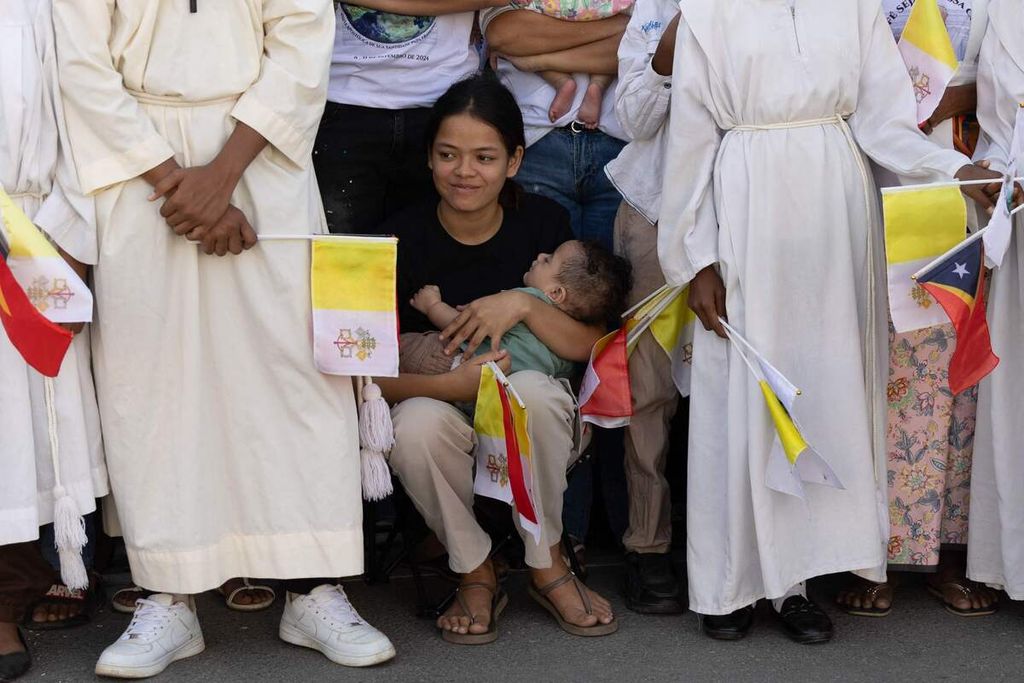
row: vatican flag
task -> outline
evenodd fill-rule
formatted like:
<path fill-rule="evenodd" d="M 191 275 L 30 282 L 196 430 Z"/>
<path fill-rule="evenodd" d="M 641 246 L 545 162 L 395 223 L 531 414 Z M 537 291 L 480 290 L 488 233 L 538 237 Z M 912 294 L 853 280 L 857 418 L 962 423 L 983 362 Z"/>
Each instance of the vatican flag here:
<path fill-rule="evenodd" d="M 316 236 L 312 245 L 311 286 L 315 363 L 321 372 L 335 375 L 393 377 L 398 375 L 397 260 L 397 239 L 389 237 L 337 236 Z"/>
<path fill-rule="evenodd" d="M 792 416 L 793 407 L 797 398 L 801 393 L 799 389 L 750 345 L 748 341 L 726 322 L 721 320 L 734 347 L 757 380 L 777 434 L 766 468 L 765 485 L 773 490 L 805 500 L 804 483 L 815 483 L 838 489 L 845 488 L 828 463 L 809 445 Z"/>
<path fill-rule="evenodd" d="M 6 243 L 8 251 L 7 265 L 14 277 L 38 311 L 52 323 L 91 322 L 94 298 L 87 286 L 44 235 L 12 201 L 5 191 L 0 187 L 0 239 L 0 243 Z"/>
<path fill-rule="evenodd" d="M 913 280 L 913 274 L 960 243 L 966 235 L 966 204 L 958 186 L 953 183 L 933 186 L 911 186 L 883 188 L 882 193 L 890 312 L 895 330 L 901 333 L 946 323 L 948 319 L 933 297 Z"/>
<path fill-rule="evenodd" d="M 947 86 L 960 66 L 940 10 L 936 0 L 918 0 L 914 4 L 898 45 L 911 78 L 918 104 L 918 123 L 926 122 L 938 106 Z"/>

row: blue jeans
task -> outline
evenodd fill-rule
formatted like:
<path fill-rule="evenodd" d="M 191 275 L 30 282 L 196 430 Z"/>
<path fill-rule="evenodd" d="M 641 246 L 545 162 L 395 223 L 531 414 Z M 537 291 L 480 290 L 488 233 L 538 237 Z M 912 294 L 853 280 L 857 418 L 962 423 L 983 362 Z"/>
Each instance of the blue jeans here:
<path fill-rule="evenodd" d="M 625 143 L 599 131 L 574 132 L 570 126 L 553 130 L 528 148 L 516 180 L 526 191 L 548 197 L 558 202 L 569 211 L 573 234 L 580 239 L 596 240 L 612 251 L 614 218 L 623 199 L 604 173 L 604 167 L 619 154 Z M 620 432 L 604 433 L 599 429 L 593 444 L 594 459 L 579 465 L 571 478 L 564 497 L 563 522 L 566 532 L 583 542 L 589 528 L 595 473 L 600 483 L 609 525 L 615 538 L 621 539 L 628 525 L 628 503 L 623 462 L 623 446 Z"/>
<path fill-rule="evenodd" d="M 598 241 L 611 250 L 614 219 L 622 198 L 605 174 L 604 167 L 619 154 L 625 143 L 599 131 L 574 132 L 568 127 L 554 129 L 527 149 L 520 169 L 515 179 L 526 191 L 548 197 L 560 203 L 570 213 L 572 231 L 577 238 Z"/>

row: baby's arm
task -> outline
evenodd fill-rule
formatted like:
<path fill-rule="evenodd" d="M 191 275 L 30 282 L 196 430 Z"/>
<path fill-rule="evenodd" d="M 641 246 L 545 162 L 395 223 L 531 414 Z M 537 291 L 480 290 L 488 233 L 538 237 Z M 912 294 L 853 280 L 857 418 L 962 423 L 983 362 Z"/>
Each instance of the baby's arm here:
<path fill-rule="evenodd" d="M 413 308 L 426 316 L 435 327 L 442 329 L 451 323 L 458 315 L 458 311 L 442 301 L 439 288 L 435 285 L 425 285 L 412 298 L 410 302 Z"/>

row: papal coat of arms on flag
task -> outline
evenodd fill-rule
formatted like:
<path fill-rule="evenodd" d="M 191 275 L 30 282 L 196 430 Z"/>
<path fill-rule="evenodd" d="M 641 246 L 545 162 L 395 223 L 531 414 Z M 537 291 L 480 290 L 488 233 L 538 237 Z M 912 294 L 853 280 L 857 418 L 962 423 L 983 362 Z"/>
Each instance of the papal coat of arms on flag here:
<path fill-rule="evenodd" d="M 314 357 L 318 369 L 327 374 L 361 376 L 396 377 L 398 372 L 397 268 L 397 239 L 387 237 L 325 236 L 313 238 L 312 248 L 311 285 L 314 335 Z"/>
<path fill-rule="evenodd" d="M 967 225 L 966 206 L 962 193 L 956 184 L 922 188 L 911 186 L 888 188 L 882 190 L 889 299 L 891 317 L 895 331 L 903 333 L 947 322 L 945 314 L 932 297 L 912 279 L 915 272 L 962 241 L 966 234 Z"/>
<path fill-rule="evenodd" d="M 912 82 L 918 104 L 918 122 L 922 123 L 928 120 L 940 103 L 947 86 L 959 68 L 959 63 L 939 7 L 936 0 L 917 0 L 912 9 L 898 44 Z"/>
<path fill-rule="evenodd" d="M 520 526 L 531 534 L 536 542 L 540 543 L 540 520 L 533 493 L 532 445 L 529 437 L 527 408 L 498 366 L 491 361 L 482 366 L 474 417 L 476 472 L 474 483 L 474 493 L 508 503 L 515 507 Z"/>

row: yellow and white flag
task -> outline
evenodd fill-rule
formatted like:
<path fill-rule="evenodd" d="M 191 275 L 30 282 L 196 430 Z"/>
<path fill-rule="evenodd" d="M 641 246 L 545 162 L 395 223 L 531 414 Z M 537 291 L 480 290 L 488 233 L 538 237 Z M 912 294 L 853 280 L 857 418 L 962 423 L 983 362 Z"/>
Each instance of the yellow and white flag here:
<path fill-rule="evenodd" d="M 697 316 L 688 306 L 688 287 L 663 285 L 623 315 L 627 319 L 624 326 L 629 332 L 627 344 L 628 353 L 632 354 L 643 333 L 650 329 L 652 336 L 671 361 L 673 380 L 682 396 L 689 396 L 694 331 Z"/>
<path fill-rule="evenodd" d="M 886 188 L 882 189 L 889 299 L 892 322 L 897 332 L 902 333 L 949 322 L 943 308 L 911 277 L 918 271 L 961 242 L 966 234 L 966 206 L 962 193 L 956 184 L 917 188 L 913 186 Z"/>
<path fill-rule="evenodd" d="M 521 527 L 532 535 L 536 543 L 540 543 L 540 521 L 533 493 L 532 447 L 528 429 L 528 416 L 525 404 L 495 363 L 489 362 L 482 367 L 474 417 L 476 471 L 473 493 L 505 502 L 515 507 Z"/>
<path fill-rule="evenodd" d="M 765 486 L 776 491 L 805 500 L 804 483 L 815 483 L 838 489 L 845 488 L 828 463 L 808 444 L 792 415 L 796 399 L 801 393 L 797 387 L 763 357 L 736 330 L 723 320 L 723 324 L 734 347 L 757 380 L 777 434 L 766 468 Z"/>
<path fill-rule="evenodd" d="M 936 0 L 918 0 L 914 4 L 898 44 L 901 53 L 910 75 L 918 105 L 918 123 L 924 123 L 938 107 L 947 86 L 960 66 L 940 9 Z"/>
<path fill-rule="evenodd" d="M 32 304 L 50 321 L 56 323 L 91 322 L 94 298 L 87 286 L 44 235 L 12 201 L 4 190 L 0 187 L 0 231 L 9 251 L 7 264 L 18 283 L 25 291 Z"/>
<path fill-rule="evenodd" d="M 336 375 L 394 377 L 398 375 L 397 263 L 397 239 L 387 237 L 325 236 L 314 238 L 312 245 L 311 288 L 315 363 L 321 372 Z"/>

